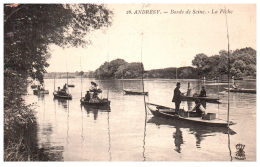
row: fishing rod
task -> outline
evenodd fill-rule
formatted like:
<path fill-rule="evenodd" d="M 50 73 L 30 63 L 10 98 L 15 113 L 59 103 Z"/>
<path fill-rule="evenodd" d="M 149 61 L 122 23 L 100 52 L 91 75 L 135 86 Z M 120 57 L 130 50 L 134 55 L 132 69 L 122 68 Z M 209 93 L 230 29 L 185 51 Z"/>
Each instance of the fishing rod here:
<path fill-rule="evenodd" d="M 198 85 L 194 87 L 189 90 L 192 90 L 196 88 L 200 87 L 200 85 Z M 189 91 L 188 90 L 185 92 L 182 93 L 185 94 Z"/>
<path fill-rule="evenodd" d="M 109 70 L 109 64 L 110 66 L 109 57 L 109 50 L 107 48 L 107 52 L 108 64 L 108 72 Z M 107 98 L 108 100 L 109 94 L 109 87 L 108 85 Z M 109 33 L 108 36 L 107 47 L 109 44 Z"/>
<path fill-rule="evenodd" d="M 230 109 L 230 103 L 229 105 L 230 101 L 229 99 L 230 93 L 230 81 L 229 83 L 230 77 L 230 50 L 229 35 L 228 22 L 227 18 L 227 14 L 225 12 L 226 24 L 227 35 L 228 49 L 228 110 L 227 115 L 228 131 L 228 147 L 231 160 L 232 161 L 233 159 L 231 150 L 230 145 L 230 135 L 229 131 L 230 129 L 229 130 L 230 123 L 229 119 Z M 226 11 L 226 6 L 225 9 Z"/>
<path fill-rule="evenodd" d="M 81 54 L 80 56 L 80 69 L 81 83 L 81 100 L 82 98 L 82 76 L 84 73 L 83 74 L 81 73 L 82 69 L 81 60 Z"/>
<path fill-rule="evenodd" d="M 228 24 L 227 15 L 225 12 L 226 24 L 227 35 L 228 49 L 228 109 L 227 118 L 228 128 L 230 124 L 229 120 L 230 106 L 229 102 L 231 101 L 229 101 L 230 91 L 230 81 L 229 83 L 230 77 L 230 50 L 229 37 L 229 33 Z"/>
<path fill-rule="evenodd" d="M 142 88 L 144 94 L 144 83 L 143 79 L 144 67 L 142 61 L 142 52 L 143 38 L 143 31 L 141 34 L 141 67 L 142 75 L 141 73 L 142 84 Z"/>

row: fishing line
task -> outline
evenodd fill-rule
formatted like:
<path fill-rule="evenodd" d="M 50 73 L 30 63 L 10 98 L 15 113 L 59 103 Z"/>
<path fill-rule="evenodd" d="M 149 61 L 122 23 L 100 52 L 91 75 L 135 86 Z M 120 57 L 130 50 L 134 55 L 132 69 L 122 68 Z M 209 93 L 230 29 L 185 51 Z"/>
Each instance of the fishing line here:
<path fill-rule="evenodd" d="M 109 157 L 109 161 L 113 160 L 112 159 L 111 150 L 111 140 L 110 129 L 110 125 L 109 118 L 110 120 L 109 113 L 110 112 L 107 112 L 107 116 L 108 130 L 108 142 L 109 146 L 108 149 Z"/>
<path fill-rule="evenodd" d="M 108 65 L 108 74 L 109 72 L 109 64 L 110 66 L 109 57 L 109 48 L 108 50 L 109 46 L 108 48 L 109 42 L 109 35 L 108 33 L 107 46 L 107 51 Z M 108 100 L 109 92 L 109 87 L 108 85 L 107 98 Z"/>

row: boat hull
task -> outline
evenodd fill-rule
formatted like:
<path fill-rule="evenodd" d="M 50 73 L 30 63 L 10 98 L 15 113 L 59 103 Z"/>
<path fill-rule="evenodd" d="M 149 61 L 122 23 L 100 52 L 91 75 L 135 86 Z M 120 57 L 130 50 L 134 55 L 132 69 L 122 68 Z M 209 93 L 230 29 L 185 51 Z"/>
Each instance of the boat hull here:
<path fill-rule="evenodd" d="M 196 99 L 200 99 L 199 100 L 211 103 L 220 103 L 219 100 L 219 98 L 204 97 L 198 97 L 194 96 L 196 97 L 190 96 L 181 96 L 181 100 L 184 101 L 195 101 Z"/>
<path fill-rule="evenodd" d="M 110 101 L 107 99 L 102 99 L 98 102 L 85 101 L 82 97 L 82 99 L 80 99 L 80 101 L 82 105 L 93 106 L 110 106 Z"/>
<path fill-rule="evenodd" d="M 247 93 L 256 94 L 256 90 L 254 89 L 236 89 L 230 88 L 229 90 L 230 92 L 239 93 Z M 227 91 L 228 91 L 228 88 L 223 88 Z"/>
<path fill-rule="evenodd" d="M 125 95 L 148 95 L 148 92 L 143 92 L 133 91 L 127 90 L 123 90 Z"/>
<path fill-rule="evenodd" d="M 55 98 L 60 99 L 64 99 L 71 100 L 72 98 L 72 96 L 70 94 L 66 95 L 61 95 L 56 92 L 53 93 L 54 97 Z"/>
<path fill-rule="evenodd" d="M 36 95 L 45 94 L 49 94 L 49 91 L 47 90 L 33 90 L 33 94 Z"/>
<path fill-rule="evenodd" d="M 159 117 L 160 117 L 173 120 L 174 121 L 180 121 L 184 123 L 190 124 L 194 124 L 199 125 L 211 127 L 228 127 L 228 123 L 224 121 L 220 120 L 204 120 L 199 117 L 184 117 L 179 115 L 175 112 L 167 112 L 167 110 L 161 111 L 158 109 L 153 109 L 150 107 L 148 106 L 151 104 L 147 103 L 147 106 L 150 111 L 154 116 Z M 233 125 L 235 123 L 230 122 L 229 125 Z"/>

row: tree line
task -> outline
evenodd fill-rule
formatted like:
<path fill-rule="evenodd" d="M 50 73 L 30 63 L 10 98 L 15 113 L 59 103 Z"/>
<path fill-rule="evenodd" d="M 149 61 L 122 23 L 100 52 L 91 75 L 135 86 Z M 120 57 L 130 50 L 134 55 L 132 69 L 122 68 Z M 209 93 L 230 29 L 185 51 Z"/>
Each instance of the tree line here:
<path fill-rule="evenodd" d="M 158 69 L 148 70 L 144 70 L 143 64 L 139 62 L 135 62 L 129 63 L 122 59 L 115 59 L 117 60 L 113 60 L 110 62 L 106 62 L 94 71 L 86 73 L 85 76 L 87 77 L 99 79 L 126 79 L 141 78 L 143 74 L 144 79 L 145 78 L 164 78 L 173 79 L 180 78 L 185 79 L 183 78 L 193 79 L 197 78 L 197 73 L 195 68 L 191 67 L 170 68 Z"/>
<path fill-rule="evenodd" d="M 206 77 L 208 79 L 216 79 L 218 78 L 223 79 L 227 78 L 228 70 L 230 68 L 230 75 L 236 79 L 239 79 L 247 77 L 256 78 L 256 50 L 249 47 L 244 48 L 230 51 L 229 61 L 228 58 L 228 52 L 224 50 L 219 51 L 219 54 L 208 56 L 203 53 L 197 54 L 192 61 L 192 64 L 194 67 L 189 66 L 185 67 L 173 67 L 161 69 L 144 70 L 142 63 L 137 62 L 129 63 L 122 59 L 117 59 L 110 62 L 106 62 L 94 71 L 89 72 L 85 73 L 85 77 L 100 79 L 124 79 L 141 78 L 142 74 L 144 78 L 155 78 L 178 79 L 197 79 Z"/>
<path fill-rule="evenodd" d="M 193 65 L 197 68 L 199 77 L 214 78 L 228 75 L 228 69 L 230 69 L 230 75 L 235 77 L 236 78 L 242 78 L 247 77 L 256 78 L 256 50 L 250 47 L 245 47 L 247 48 L 237 49 L 233 51 L 230 51 L 229 57 L 229 61 L 228 58 L 228 52 L 224 50 L 219 51 L 219 54 L 218 54 L 211 56 L 207 56 L 207 55 L 203 53 L 197 54 L 193 60 L 192 61 L 192 65 Z"/>

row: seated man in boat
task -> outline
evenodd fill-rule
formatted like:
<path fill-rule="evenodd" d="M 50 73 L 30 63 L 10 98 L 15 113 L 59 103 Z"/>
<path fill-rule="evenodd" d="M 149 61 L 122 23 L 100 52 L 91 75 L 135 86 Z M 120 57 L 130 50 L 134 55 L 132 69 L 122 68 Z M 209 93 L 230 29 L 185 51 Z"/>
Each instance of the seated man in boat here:
<path fill-rule="evenodd" d="M 201 103 L 199 99 L 196 99 L 195 102 L 195 106 L 191 111 L 191 112 L 194 111 L 196 112 L 196 115 L 194 116 L 198 117 L 202 117 L 202 115 L 206 114 L 206 110 Z"/>
<path fill-rule="evenodd" d="M 62 90 L 66 91 L 67 89 L 67 84 L 65 83 Z"/>
<path fill-rule="evenodd" d="M 61 90 L 59 86 L 58 88 L 58 94 L 61 95 L 67 95 L 67 84 L 64 84 L 63 88 Z"/>
<path fill-rule="evenodd" d="M 202 86 L 202 89 L 199 95 L 199 97 L 206 97 L 206 93 L 205 86 Z"/>
<path fill-rule="evenodd" d="M 88 90 L 87 93 L 86 92 L 84 100 L 88 102 L 90 99 L 90 97 L 91 99 L 90 94 Z"/>
<path fill-rule="evenodd" d="M 179 112 L 179 107 L 180 107 L 182 92 L 181 94 L 180 87 L 181 86 L 180 82 L 177 82 L 176 87 L 174 90 L 174 94 L 172 100 L 172 102 L 175 102 L 175 110 L 178 114 Z"/>

